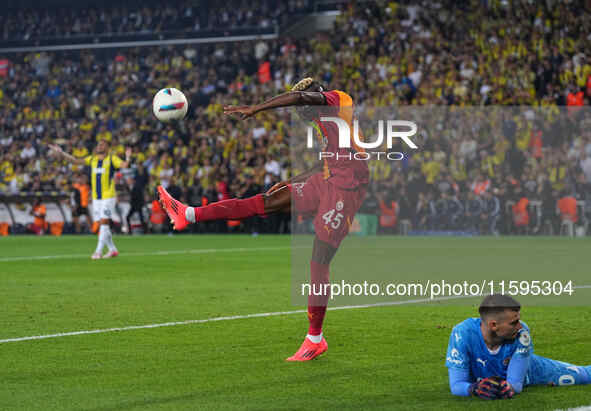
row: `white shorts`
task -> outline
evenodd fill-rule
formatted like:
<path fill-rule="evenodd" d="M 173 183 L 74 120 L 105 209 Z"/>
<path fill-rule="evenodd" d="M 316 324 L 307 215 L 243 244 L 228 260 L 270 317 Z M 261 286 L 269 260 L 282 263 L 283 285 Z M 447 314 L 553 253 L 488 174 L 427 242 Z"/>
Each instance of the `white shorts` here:
<path fill-rule="evenodd" d="M 96 221 L 103 219 L 112 219 L 114 214 L 115 214 L 115 210 L 116 198 L 112 198 L 99 200 L 95 199 L 92 200 L 92 208 L 93 220 Z"/>

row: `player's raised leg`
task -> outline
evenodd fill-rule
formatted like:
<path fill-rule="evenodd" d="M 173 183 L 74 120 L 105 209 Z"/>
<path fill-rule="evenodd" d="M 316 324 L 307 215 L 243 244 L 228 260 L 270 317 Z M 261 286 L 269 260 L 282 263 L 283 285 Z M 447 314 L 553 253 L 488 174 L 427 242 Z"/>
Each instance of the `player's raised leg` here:
<path fill-rule="evenodd" d="M 216 220 L 238 220 L 248 218 L 254 216 L 260 216 L 278 212 L 290 212 L 291 197 L 290 192 L 286 187 L 264 194 L 259 194 L 255 196 L 244 199 L 230 199 L 217 202 L 201 207 L 194 207 L 188 206 L 175 199 L 168 193 L 164 187 L 158 186 L 159 199 L 177 231 L 183 230 L 191 223 Z"/>

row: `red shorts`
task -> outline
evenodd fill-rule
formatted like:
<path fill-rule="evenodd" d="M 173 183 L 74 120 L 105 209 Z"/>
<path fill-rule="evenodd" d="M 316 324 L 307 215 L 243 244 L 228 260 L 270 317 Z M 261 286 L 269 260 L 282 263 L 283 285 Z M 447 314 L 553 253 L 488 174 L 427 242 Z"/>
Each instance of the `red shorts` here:
<path fill-rule="evenodd" d="M 337 248 L 348 233 L 354 219 L 355 215 L 365 199 L 366 187 L 360 186 L 350 190 L 336 187 L 323 178 L 323 173 L 317 173 L 308 178 L 305 183 L 295 183 L 290 185 L 292 196 L 292 208 L 297 215 L 314 216 L 314 227 L 317 238 Z"/>

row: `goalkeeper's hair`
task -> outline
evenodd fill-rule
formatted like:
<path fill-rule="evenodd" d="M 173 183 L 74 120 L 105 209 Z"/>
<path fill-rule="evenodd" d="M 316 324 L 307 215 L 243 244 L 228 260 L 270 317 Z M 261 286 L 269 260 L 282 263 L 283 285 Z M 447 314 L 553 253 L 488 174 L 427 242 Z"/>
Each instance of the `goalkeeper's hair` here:
<path fill-rule="evenodd" d="M 305 77 L 299 81 L 291 87 L 291 91 L 315 91 L 320 92 L 326 90 L 319 82 L 315 80 L 311 77 Z"/>
<path fill-rule="evenodd" d="M 479 313 L 482 318 L 486 318 L 491 316 L 495 316 L 507 310 L 516 311 L 520 311 L 522 305 L 516 300 L 510 296 L 501 294 L 493 294 L 484 298 L 482 302 L 479 307 Z"/>

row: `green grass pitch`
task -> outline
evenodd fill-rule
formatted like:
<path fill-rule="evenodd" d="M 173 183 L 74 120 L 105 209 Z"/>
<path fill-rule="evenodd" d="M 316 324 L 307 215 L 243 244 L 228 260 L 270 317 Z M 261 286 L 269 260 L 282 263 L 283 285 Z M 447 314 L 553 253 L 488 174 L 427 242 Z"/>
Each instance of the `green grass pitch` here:
<path fill-rule="evenodd" d="M 591 386 L 565 387 L 529 387 L 512 401 L 490 401 L 452 397 L 448 389 L 445 351 L 452 326 L 475 313 L 478 299 L 468 304 L 414 304 L 328 311 L 324 330 L 330 349 L 321 358 L 307 363 L 289 363 L 284 360 L 298 348 L 307 330 L 307 317 L 301 313 L 119 331 L 0 343 L 0 410 L 94 410 L 293 409 L 498 410 L 505 409 L 550 410 L 591 404 Z M 114 237 L 122 256 L 114 260 L 90 261 L 96 237 L 0 237 L 0 340 L 60 333 L 304 309 L 291 303 L 290 237 L 286 236 L 174 236 Z M 579 282 L 590 262 L 590 241 L 554 238 L 479 238 L 475 239 L 389 238 L 401 247 L 403 270 L 437 270 L 450 278 L 467 264 L 480 264 L 490 271 L 531 270 L 532 278 L 546 255 L 559 262 L 558 280 L 578 271 Z M 591 307 L 587 306 L 523 307 L 521 318 L 529 324 L 537 354 L 581 365 L 591 364 Z M 451 246 L 458 251 L 465 247 L 482 257 L 459 262 L 454 252 L 436 249 Z"/>

